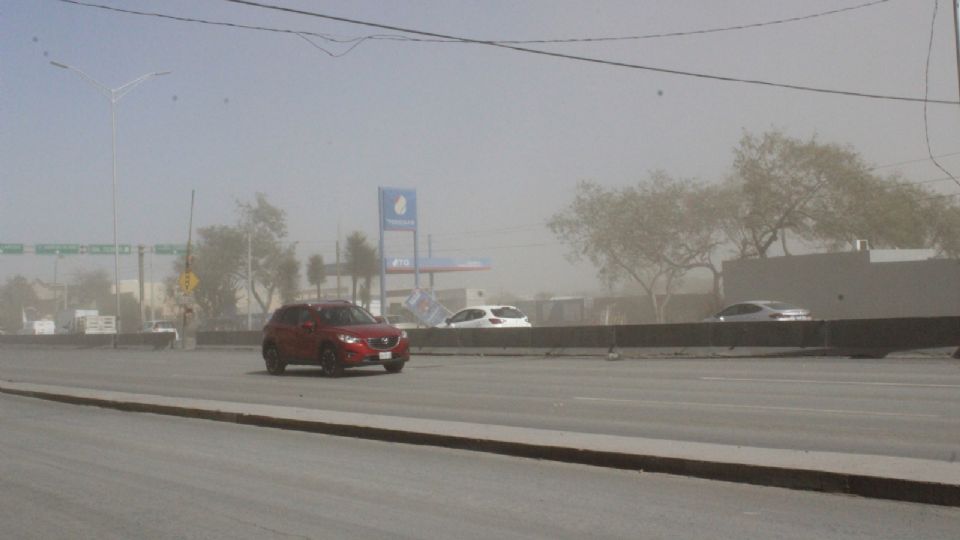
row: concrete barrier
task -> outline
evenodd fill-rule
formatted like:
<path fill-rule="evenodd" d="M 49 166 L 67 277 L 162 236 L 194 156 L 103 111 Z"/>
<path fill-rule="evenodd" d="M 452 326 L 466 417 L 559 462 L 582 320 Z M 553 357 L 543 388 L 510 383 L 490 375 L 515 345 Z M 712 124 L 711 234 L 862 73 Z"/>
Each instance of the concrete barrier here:
<path fill-rule="evenodd" d="M 889 351 L 918 349 L 960 345 L 957 340 L 960 330 L 960 317 L 938 317 L 933 318 L 862 319 L 858 320 L 843 320 L 829 321 L 825 338 L 826 345 L 831 348 L 870 351 Z"/>
<path fill-rule="evenodd" d="M 890 352 L 941 347 L 957 347 L 960 343 L 960 317 L 778 322 L 774 321 L 566 327 L 536 327 L 528 329 L 420 329 L 408 331 L 414 352 L 432 353 L 506 352 L 520 354 L 588 354 L 611 353 L 708 356 L 717 355 L 841 355 L 882 357 Z"/>
<path fill-rule="evenodd" d="M 262 331 L 215 331 L 197 332 L 196 337 L 196 343 L 198 347 L 255 347 L 259 348 L 261 346 L 263 335 Z"/>
<path fill-rule="evenodd" d="M 39 346 L 81 348 L 104 348 L 121 347 L 125 348 L 138 347 L 152 348 L 158 350 L 172 347 L 175 335 L 170 332 L 158 332 L 156 333 L 97 334 L 65 334 L 43 335 L 0 335 L 0 345 Z"/>
<path fill-rule="evenodd" d="M 767 321 L 757 322 L 705 323 L 709 328 L 711 346 L 732 348 L 743 347 L 781 347 L 802 348 L 825 347 L 826 328 L 835 321 L 820 321 L 801 321 L 783 322 Z"/>
<path fill-rule="evenodd" d="M 726 322 L 644 325 L 515 328 L 493 329 L 413 329 L 407 331 L 413 352 L 423 354 L 531 354 L 542 355 L 565 354 L 604 354 L 611 353 L 702 356 L 793 355 L 798 354 L 879 357 L 897 351 L 960 346 L 960 317 L 930 317 L 853 320 Z M 261 331 L 239 331 L 235 332 L 198 332 L 197 347 L 259 347 L 262 339 Z"/>

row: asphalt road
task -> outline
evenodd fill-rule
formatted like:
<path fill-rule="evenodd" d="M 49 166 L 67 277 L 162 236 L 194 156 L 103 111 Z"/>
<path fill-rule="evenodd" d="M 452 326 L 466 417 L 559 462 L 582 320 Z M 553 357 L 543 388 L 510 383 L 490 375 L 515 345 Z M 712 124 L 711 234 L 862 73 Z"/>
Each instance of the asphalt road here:
<path fill-rule="evenodd" d="M 416 356 L 402 374 L 391 375 L 378 368 L 354 371 L 339 379 L 326 379 L 314 368 L 290 368 L 284 377 L 268 376 L 257 351 L 168 351 L 25 349 L 0 347 L 0 379 L 149 394 L 280 405 L 353 412 L 745 446 L 874 454 L 955 462 L 960 456 L 960 361 L 945 357 L 905 357 L 871 360 L 836 358 L 742 359 L 654 359 L 611 361 L 595 358 L 464 357 Z"/>
<path fill-rule="evenodd" d="M 770 488 L 505 457 L 488 454 L 395 444 L 69 405 L 0 394 L 0 521 L 5 539 L 208 538 L 434 538 L 483 539 L 580 538 L 843 539 L 956 538 L 960 509 Z"/>

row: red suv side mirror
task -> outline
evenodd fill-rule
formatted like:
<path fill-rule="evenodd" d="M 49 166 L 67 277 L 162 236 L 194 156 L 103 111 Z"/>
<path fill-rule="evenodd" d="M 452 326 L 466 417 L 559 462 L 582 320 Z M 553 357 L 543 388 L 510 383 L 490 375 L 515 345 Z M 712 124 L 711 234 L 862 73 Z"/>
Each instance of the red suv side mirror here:
<path fill-rule="evenodd" d="M 316 322 L 312 320 L 309 320 L 302 323 L 301 326 L 302 329 L 309 333 L 313 333 L 316 328 Z"/>

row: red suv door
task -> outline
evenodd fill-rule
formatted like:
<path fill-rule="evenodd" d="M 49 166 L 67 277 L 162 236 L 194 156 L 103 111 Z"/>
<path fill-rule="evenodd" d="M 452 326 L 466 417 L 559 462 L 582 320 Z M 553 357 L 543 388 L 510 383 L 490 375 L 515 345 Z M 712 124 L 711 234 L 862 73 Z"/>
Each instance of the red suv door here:
<path fill-rule="evenodd" d="M 303 331 L 300 327 L 300 323 L 302 314 L 307 309 L 302 306 L 291 306 L 284 309 L 280 316 L 274 329 L 276 340 L 275 340 L 281 357 L 290 360 L 300 360 L 303 356 L 302 335 Z"/>
<path fill-rule="evenodd" d="M 297 322 L 292 333 L 291 346 L 293 350 L 292 354 L 298 359 L 302 361 L 308 361 L 317 360 L 319 352 L 318 343 L 318 327 L 315 312 L 310 308 L 305 306 L 299 308 Z"/>

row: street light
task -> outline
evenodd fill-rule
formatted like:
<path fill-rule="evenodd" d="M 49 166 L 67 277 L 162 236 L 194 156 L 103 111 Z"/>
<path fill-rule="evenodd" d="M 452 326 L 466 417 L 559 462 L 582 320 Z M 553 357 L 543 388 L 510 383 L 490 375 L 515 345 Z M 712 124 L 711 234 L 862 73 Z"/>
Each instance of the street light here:
<path fill-rule="evenodd" d="M 109 99 L 111 108 L 112 150 L 112 156 L 113 214 L 113 232 L 115 263 L 114 269 L 116 322 L 117 332 L 121 332 L 119 273 L 118 219 L 117 198 L 118 193 L 117 182 L 116 137 L 115 104 L 136 86 L 152 77 L 164 75 L 171 73 L 170 71 L 156 72 L 145 74 L 115 89 L 111 89 L 79 69 L 59 62 L 51 61 L 51 65 L 60 68 L 74 71 L 94 86 Z"/>

